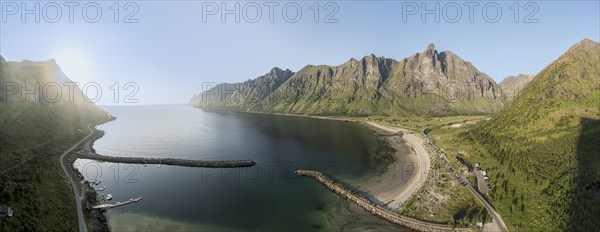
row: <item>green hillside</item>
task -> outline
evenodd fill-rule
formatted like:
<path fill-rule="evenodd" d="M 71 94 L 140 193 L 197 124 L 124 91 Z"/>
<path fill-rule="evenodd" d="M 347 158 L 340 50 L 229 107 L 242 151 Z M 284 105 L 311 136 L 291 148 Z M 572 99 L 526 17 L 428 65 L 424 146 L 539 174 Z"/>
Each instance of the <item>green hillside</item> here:
<path fill-rule="evenodd" d="M 492 191 L 491 200 L 512 230 L 537 231 L 593 231 L 600 228 L 600 202 L 592 196 L 599 186 L 600 180 L 600 44 L 587 39 L 574 45 L 564 54 L 537 74 L 514 101 L 490 120 L 464 134 L 464 138 L 475 143 L 484 148 L 473 162 L 481 161 L 483 167 L 489 167 Z"/>
<path fill-rule="evenodd" d="M 40 90 L 48 83 L 56 83 L 64 88 L 63 82 L 71 82 L 62 72 L 53 60 L 42 62 L 7 62 L 0 56 L 0 117 L 0 204 L 10 206 L 14 211 L 14 216 L 5 220 L 0 220 L 0 231 L 70 231 L 77 230 L 77 216 L 72 191 L 60 167 L 59 158 L 61 154 L 88 133 L 86 126 L 105 117 L 105 113 L 95 105 L 84 100 L 78 87 L 74 89 L 75 96 L 71 101 L 66 94 L 68 89 L 62 89 L 63 97 L 54 99 L 55 94 L 22 96 L 22 85 L 32 90 L 35 83 L 40 84 Z M 16 86 L 19 88 L 9 88 L 5 86 Z"/>

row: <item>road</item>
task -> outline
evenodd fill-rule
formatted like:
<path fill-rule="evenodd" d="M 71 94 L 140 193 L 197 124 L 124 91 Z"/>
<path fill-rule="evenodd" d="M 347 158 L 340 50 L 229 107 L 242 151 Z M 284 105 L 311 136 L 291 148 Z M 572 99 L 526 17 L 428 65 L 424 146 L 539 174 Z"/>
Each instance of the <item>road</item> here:
<path fill-rule="evenodd" d="M 78 217 L 79 231 L 82 232 L 87 232 L 87 228 L 84 217 L 82 207 L 80 194 L 75 182 L 72 176 L 68 171 L 64 163 L 64 157 L 71 152 L 81 145 L 81 144 L 92 136 L 94 132 L 91 127 L 96 124 L 93 123 L 88 125 L 87 127 L 90 133 L 76 144 L 64 152 L 60 157 L 60 164 L 63 171 L 71 185 L 76 203 Z"/>
<path fill-rule="evenodd" d="M 467 179 L 462 176 L 450 163 L 446 158 L 445 154 L 435 145 L 425 132 L 426 128 L 422 129 L 422 135 L 424 136 L 426 143 L 428 143 L 438 155 L 448 168 L 452 170 L 461 183 L 466 183 L 464 186 L 472 193 L 477 197 L 480 202 L 484 205 L 490 214 L 492 218 L 492 222 L 497 224 L 497 229 L 491 229 L 494 231 L 509 232 L 505 224 L 500 216 L 478 191 L 472 188 Z"/>

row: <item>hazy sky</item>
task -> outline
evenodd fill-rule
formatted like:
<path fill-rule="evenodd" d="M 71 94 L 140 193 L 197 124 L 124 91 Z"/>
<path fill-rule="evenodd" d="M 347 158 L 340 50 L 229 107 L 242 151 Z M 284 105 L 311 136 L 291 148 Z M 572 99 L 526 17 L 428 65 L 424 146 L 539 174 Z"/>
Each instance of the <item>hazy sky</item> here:
<path fill-rule="evenodd" d="M 506 76 L 521 73 L 536 73 L 581 39 L 588 38 L 598 41 L 600 36 L 599 1 L 570 1 L 518 2 L 518 8 L 514 1 L 483 2 L 469 10 L 473 2 L 419 1 L 410 2 L 390 1 L 343 1 L 321 2 L 315 7 L 315 1 L 278 2 L 257 2 L 143 1 L 128 5 L 124 2 L 98 1 L 98 5 L 83 2 L 76 6 L 68 2 L 5 1 L 1 0 L 0 54 L 8 60 L 46 60 L 55 58 L 68 77 L 81 83 L 96 82 L 104 89 L 100 104 L 113 104 L 113 96 L 109 87 L 117 81 L 122 89 L 126 82 L 136 82 L 140 91 L 134 96 L 143 104 L 186 103 L 194 93 L 201 92 L 202 82 L 239 82 L 262 75 L 275 66 L 296 71 L 308 64 L 339 65 L 352 57 L 360 58 L 371 53 L 399 60 L 424 50 L 429 43 L 435 43 L 438 51 L 450 50 L 492 77 L 498 82 Z M 235 14 L 226 14 L 222 23 L 223 6 L 234 10 L 237 2 L 239 6 L 240 23 L 235 22 Z M 438 13 L 426 14 L 422 22 L 423 6 L 435 12 L 436 3 L 440 4 Z M 131 91 L 121 89 L 120 100 Z M 123 22 L 132 11 L 131 24 Z M 301 15 L 295 15 L 297 5 L 302 9 Z M 257 19 L 257 8 L 261 9 L 261 17 Z M 498 16 L 495 9 L 499 6 L 502 12 Z M 273 18 L 270 23 L 269 13 L 272 8 Z M 287 10 L 286 18 L 282 15 L 285 6 Z M 329 18 L 332 23 L 324 23 L 324 18 Z M 318 23 L 314 11 L 318 8 Z M 97 6 L 103 11 L 96 15 Z M 36 3 L 40 4 L 36 14 Z M 441 20 L 435 21 L 436 14 Z"/>

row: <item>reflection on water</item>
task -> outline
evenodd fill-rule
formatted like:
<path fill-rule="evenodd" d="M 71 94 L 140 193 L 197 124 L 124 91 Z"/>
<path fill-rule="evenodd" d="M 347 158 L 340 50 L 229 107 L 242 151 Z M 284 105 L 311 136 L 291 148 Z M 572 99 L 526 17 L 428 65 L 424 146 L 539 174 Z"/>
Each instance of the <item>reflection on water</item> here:
<path fill-rule="evenodd" d="M 292 172 L 298 168 L 317 169 L 346 180 L 372 174 L 375 168 L 368 156 L 378 151 L 378 143 L 373 134 L 365 128 L 353 123 L 297 117 L 251 114 L 233 114 L 209 113 L 186 106 L 117 106 L 104 108 L 118 119 L 98 127 L 107 132 L 94 146 L 97 152 L 104 155 L 162 157 L 211 160 L 238 159 L 252 159 L 258 163 L 254 167 L 234 169 L 216 169 L 145 165 L 126 165 L 83 160 L 78 160 L 76 165 L 88 179 L 101 178 L 108 189 L 101 193 L 114 195 L 113 203 L 136 197 L 144 197 L 143 202 L 109 210 L 107 214 L 113 230 L 198 230 L 296 230 L 300 231 L 331 230 L 327 216 L 340 201 L 338 197 L 311 179 L 296 177 Z M 348 213 L 356 218 L 370 218 L 379 223 L 377 219 L 359 210 Z M 353 220 L 350 216 L 342 220 Z"/>

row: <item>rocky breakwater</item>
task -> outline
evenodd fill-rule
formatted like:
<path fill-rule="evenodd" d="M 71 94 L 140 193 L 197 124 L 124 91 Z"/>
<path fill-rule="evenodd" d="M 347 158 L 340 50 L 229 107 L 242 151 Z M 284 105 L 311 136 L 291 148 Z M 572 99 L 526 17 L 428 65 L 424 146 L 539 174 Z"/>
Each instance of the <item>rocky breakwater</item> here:
<path fill-rule="evenodd" d="M 326 175 L 320 172 L 311 170 L 297 170 L 295 173 L 300 176 L 312 177 L 319 182 L 341 197 L 357 205 L 375 216 L 394 224 L 414 230 L 421 231 L 437 231 L 441 232 L 450 231 L 473 231 L 469 228 L 454 228 L 450 226 L 420 221 L 415 219 L 406 217 L 390 211 L 381 206 L 376 204 L 331 179 Z"/>
<path fill-rule="evenodd" d="M 255 162 L 251 160 L 238 160 L 216 161 L 195 160 L 191 160 L 170 158 L 154 158 L 132 157 L 116 157 L 100 155 L 95 153 L 87 153 L 86 155 L 82 155 L 82 158 L 85 158 L 100 161 L 116 163 L 144 164 L 157 164 L 178 166 L 191 167 L 225 168 L 250 167 L 255 165 Z"/>

